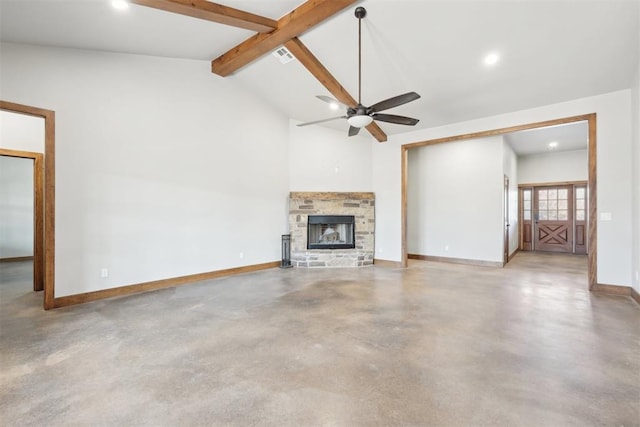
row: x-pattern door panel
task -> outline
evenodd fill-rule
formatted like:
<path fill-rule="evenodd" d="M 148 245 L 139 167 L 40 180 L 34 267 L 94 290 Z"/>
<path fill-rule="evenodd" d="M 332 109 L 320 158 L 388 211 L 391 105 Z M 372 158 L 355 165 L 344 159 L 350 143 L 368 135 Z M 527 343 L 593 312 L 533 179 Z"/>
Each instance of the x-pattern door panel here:
<path fill-rule="evenodd" d="M 572 186 L 559 186 L 555 187 L 543 187 L 535 188 L 534 194 L 535 206 L 535 220 L 534 249 L 541 251 L 564 252 L 573 252 L 573 207 Z"/>

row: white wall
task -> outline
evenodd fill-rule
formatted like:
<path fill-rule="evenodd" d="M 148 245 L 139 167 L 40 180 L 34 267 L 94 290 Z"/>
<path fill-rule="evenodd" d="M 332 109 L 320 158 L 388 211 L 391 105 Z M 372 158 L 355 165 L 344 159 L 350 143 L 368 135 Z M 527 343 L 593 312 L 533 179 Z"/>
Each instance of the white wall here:
<path fill-rule="evenodd" d="M 211 74 L 209 62 L 8 44 L 2 44 L 0 67 L 0 88 L 3 100 L 54 110 L 56 117 L 56 297 L 166 278 L 280 260 L 280 235 L 285 232 L 288 185 L 288 119 L 233 82 Z M 109 278 L 100 278 L 100 268 L 109 268 Z"/>
<path fill-rule="evenodd" d="M 522 156 L 518 157 L 519 176 L 518 181 L 521 184 L 527 184 L 557 182 L 578 181 L 588 181 L 588 150 L 579 150 L 545 153 Z"/>
<path fill-rule="evenodd" d="M 508 229 L 509 237 L 509 255 L 513 254 L 519 246 L 518 224 L 519 226 L 518 193 L 519 164 L 517 156 L 512 147 L 502 138 L 503 162 L 503 174 L 509 178 L 508 198 L 509 218 L 509 225 Z"/>
<path fill-rule="evenodd" d="M 348 137 L 347 132 L 348 126 L 345 119 L 344 131 L 339 131 L 319 126 L 296 126 L 299 122 L 291 120 L 289 127 L 290 142 L 289 157 L 289 163 L 290 185 L 291 191 L 330 191 L 339 192 L 362 191 L 371 191 L 372 185 L 371 157 L 372 145 L 370 138 L 363 136 Z"/>
<path fill-rule="evenodd" d="M 33 204 L 34 198 L 33 167 L 34 161 L 30 159 L 4 156 L 0 156 L 0 258 L 7 258 L 33 256 L 34 229 Z"/>
<path fill-rule="evenodd" d="M 597 112 L 597 164 L 598 212 L 611 212 L 612 221 L 598 221 L 598 283 L 630 286 L 632 265 L 631 254 L 632 205 L 631 198 L 632 167 L 631 160 L 632 142 L 631 121 L 631 89 L 611 93 L 485 118 L 391 136 L 389 143 L 373 145 L 373 186 L 377 196 L 377 206 L 376 215 L 378 224 L 395 224 L 391 226 L 376 227 L 376 247 L 385 249 L 385 259 L 400 261 L 401 257 L 400 241 L 401 237 L 400 229 L 401 213 L 400 194 L 401 184 L 400 159 L 401 145 L 436 138 L 482 131 L 590 113 Z"/>
<path fill-rule="evenodd" d="M 44 153 L 44 145 L 45 137 L 44 120 L 43 118 L 14 113 L 0 110 L 0 147 L 9 149 L 40 153 Z M 6 100 L 3 93 L 3 100 Z"/>
<path fill-rule="evenodd" d="M 490 137 L 482 139 L 454 142 L 417 148 L 409 152 L 408 174 L 408 238 L 407 242 L 409 253 L 423 255 L 498 262 L 502 262 L 503 246 L 503 144 L 502 137 Z"/>

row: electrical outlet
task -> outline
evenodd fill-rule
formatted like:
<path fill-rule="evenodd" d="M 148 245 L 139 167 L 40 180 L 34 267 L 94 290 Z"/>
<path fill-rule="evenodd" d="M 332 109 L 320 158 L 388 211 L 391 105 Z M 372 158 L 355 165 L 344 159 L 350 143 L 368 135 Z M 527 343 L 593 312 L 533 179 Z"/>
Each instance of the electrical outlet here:
<path fill-rule="evenodd" d="M 102 268 L 101 271 L 101 278 L 107 278 L 109 274 L 108 269 L 109 268 Z"/>
<path fill-rule="evenodd" d="M 378 253 L 383 253 L 383 249 L 381 248 L 380 247 L 378 251 L 380 252 Z"/>
<path fill-rule="evenodd" d="M 242 259 L 244 258 L 244 253 L 242 252 L 239 253 L 239 258 Z"/>
<path fill-rule="evenodd" d="M 449 245 L 446 245 L 444 249 L 446 253 L 447 252 L 449 251 Z"/>

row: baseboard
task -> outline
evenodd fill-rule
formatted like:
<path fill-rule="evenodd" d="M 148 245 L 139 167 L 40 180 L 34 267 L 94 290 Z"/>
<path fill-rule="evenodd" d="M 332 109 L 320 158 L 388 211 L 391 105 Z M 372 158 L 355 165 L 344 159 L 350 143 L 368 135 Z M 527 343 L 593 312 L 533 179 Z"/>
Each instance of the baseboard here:
<path fill-rule="evenodd" d="M 24 256 L 20 257 L 14 257 L 4 258 L 0 258 L 0 263 L 10 262 L 27 261 L 32 260 L 35 258 L 32 256 Z"/>
<path fill-rule="evenodd" d="M 398 261 L 394 261 L 379 259 L 374 259 L 374 265 L 376 266 L 388 268 L 402 268 L 402 263 Z"/>
<path fill-rule="evenodd" d="M 630 297 L 640 304 L 640 296 L 632 287 L 628 286 L 615 285 L 605 284 L 596 284 L 592 290 L 593 292 Z"/>
<path fill-rule="evenodd" d="M 281 263 L 280 261 L 265 263 L 246 266 L 208 272 L 135 284 L 114 288 L 60 297 L 54 299 L 54 308 L 58 308 L 73 305 L 104 299 L 151 291 L 184 285 L 200 281 L 262 270 L 279 267 Z"/>
<path fill-rule="evenodd" d="M 480 266 L 489 267 L 503 267 L 503 262 L 496 262 L 480 260 L 457 258 L 446 257 L 430 256 L 413 254 L 409 254 L 408 257 L 410 259 L 441 262 L 447 263 L 460 264 Z"/>
<path fill-rule="evenodd" d="M 516 248 L 516 250 L 514 250 L 514 252 L 510 254 L 508 258 L 508 262 L 510 262 L 520 250 L 519 248 Z"/>

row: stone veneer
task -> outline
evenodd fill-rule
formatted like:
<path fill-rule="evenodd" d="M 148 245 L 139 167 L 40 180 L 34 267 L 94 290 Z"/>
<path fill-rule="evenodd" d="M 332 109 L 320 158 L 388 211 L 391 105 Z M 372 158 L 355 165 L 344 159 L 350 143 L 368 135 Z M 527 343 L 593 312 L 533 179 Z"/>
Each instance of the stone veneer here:
<path fill-rule="evenodd" d="M 375 198 L 374 193 L 366 192 L 291 192 L 289 203 L 289 225 L 291 236 L 291 262 L 296 267 L 361 267 L 373 264 L 374 253 L 375 205 Z M 355 249 L 307 249 L 307 222 L 308 215 L 353 215 L 355 219 Z"/>

